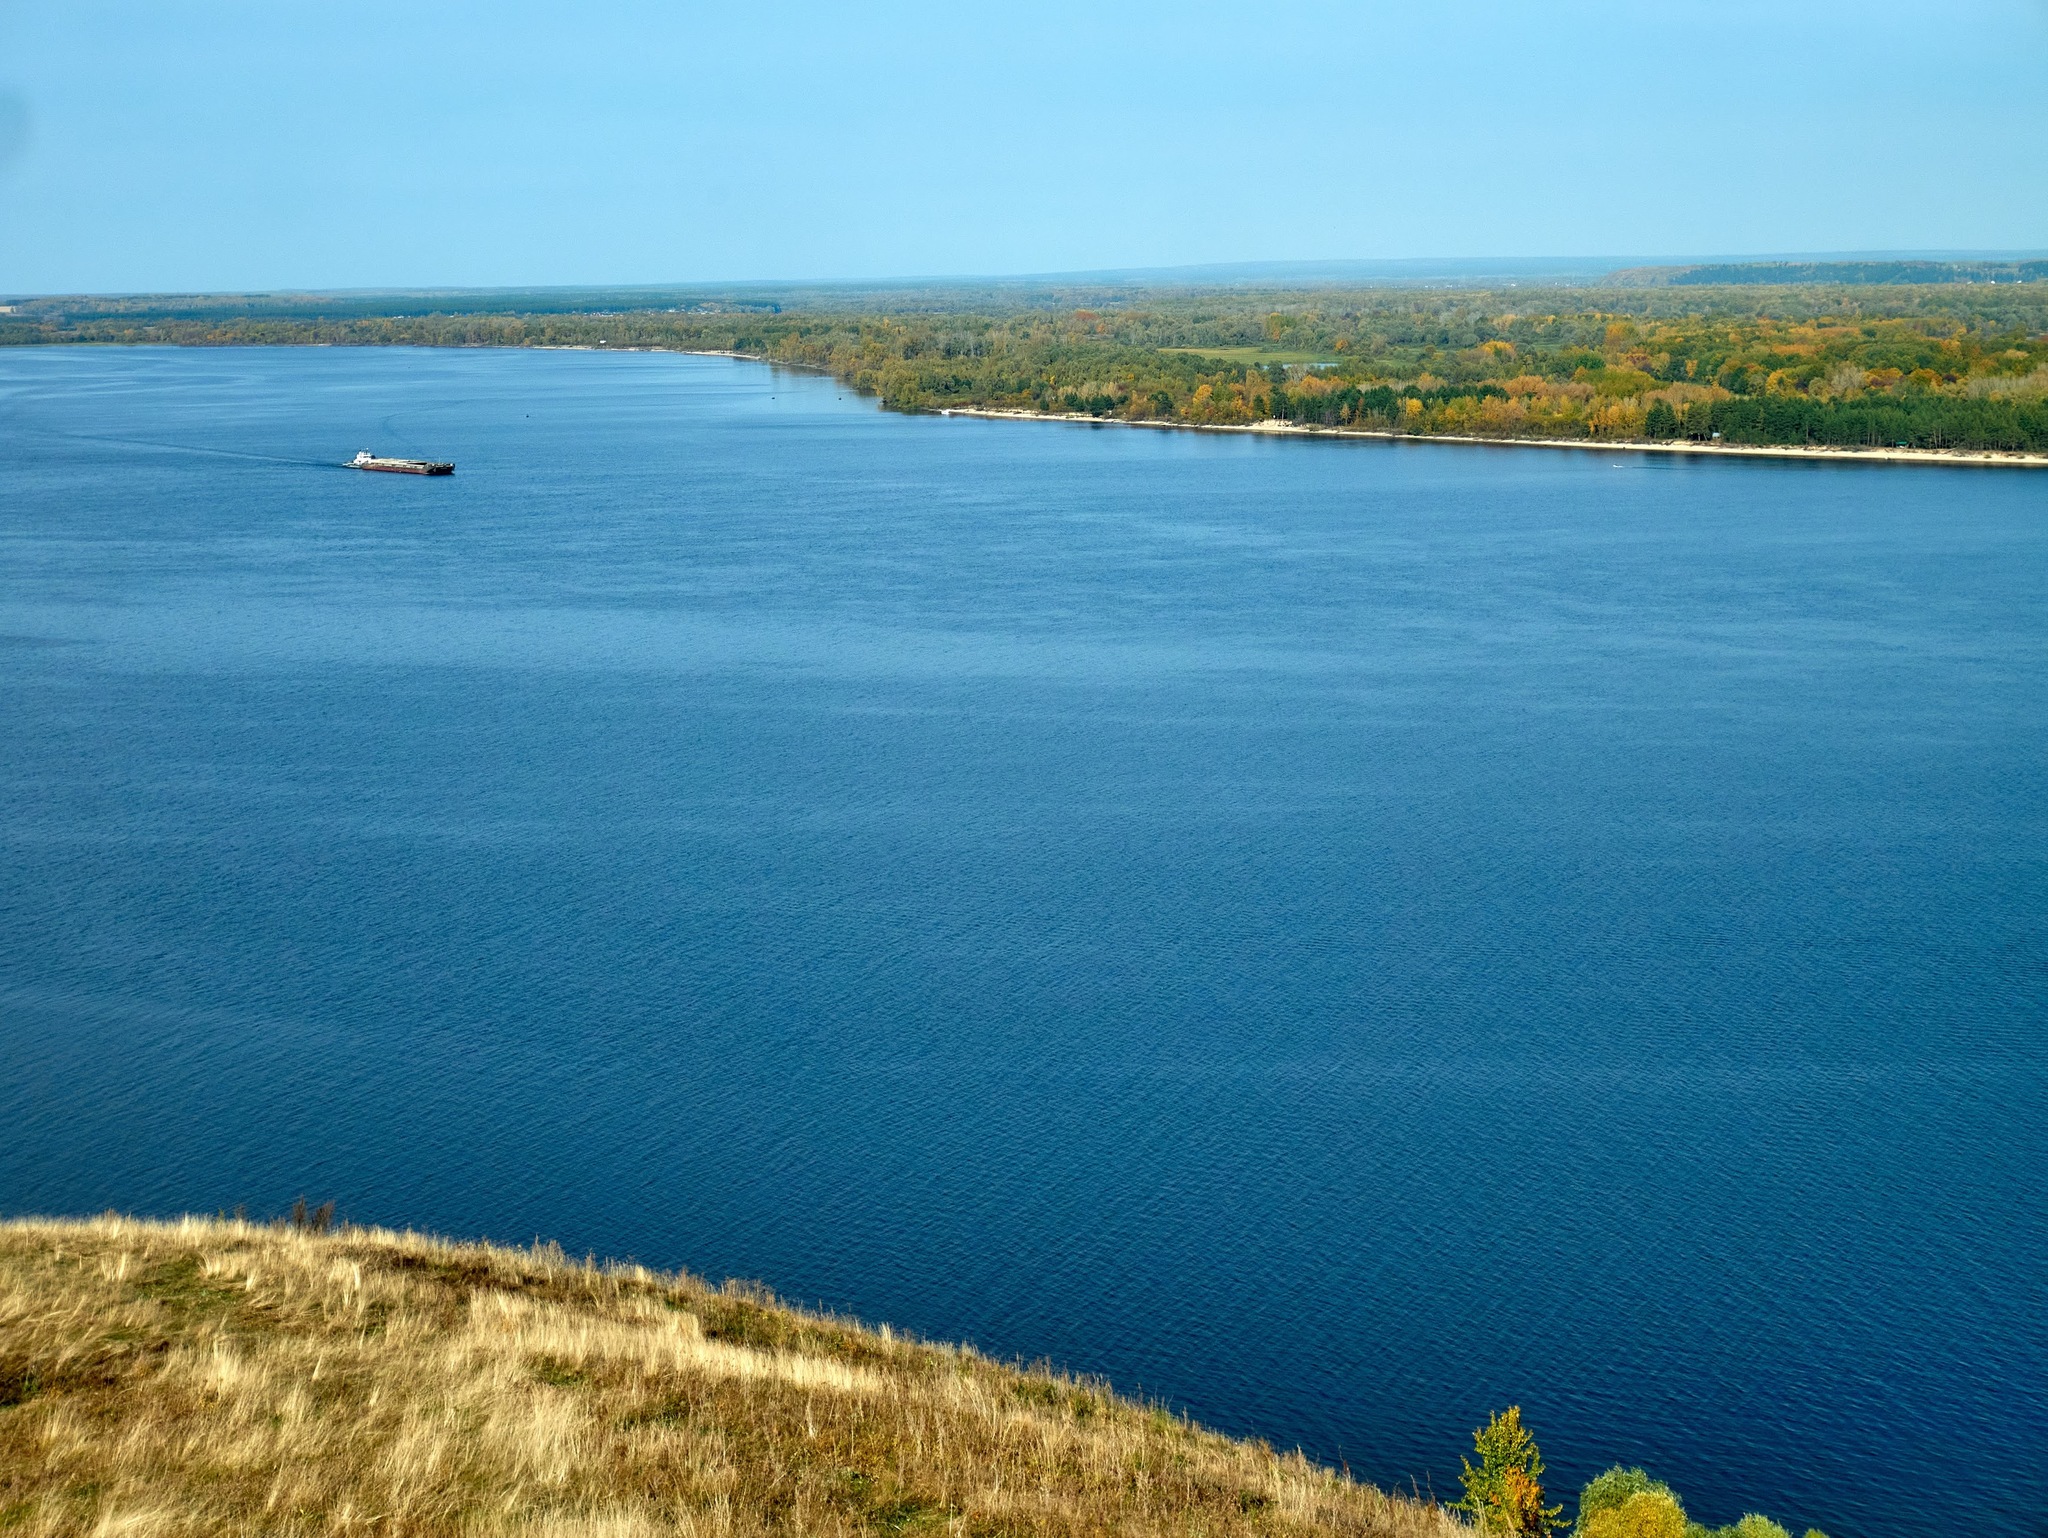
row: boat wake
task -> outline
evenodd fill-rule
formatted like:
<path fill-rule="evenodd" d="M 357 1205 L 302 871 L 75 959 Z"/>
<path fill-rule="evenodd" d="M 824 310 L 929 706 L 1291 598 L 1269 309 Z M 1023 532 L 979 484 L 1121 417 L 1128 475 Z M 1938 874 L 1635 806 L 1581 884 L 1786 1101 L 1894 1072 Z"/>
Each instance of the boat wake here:
<path fill-rule="evenodd" d="M 259 462 L 325 469 L 349 468 L 347 462 L 271 455 L 112 436 L 71 433 L 57 433 L 50 436 L 73 440 L 137 447 L 144 447 L 183 453 L 234 458 Z"/>

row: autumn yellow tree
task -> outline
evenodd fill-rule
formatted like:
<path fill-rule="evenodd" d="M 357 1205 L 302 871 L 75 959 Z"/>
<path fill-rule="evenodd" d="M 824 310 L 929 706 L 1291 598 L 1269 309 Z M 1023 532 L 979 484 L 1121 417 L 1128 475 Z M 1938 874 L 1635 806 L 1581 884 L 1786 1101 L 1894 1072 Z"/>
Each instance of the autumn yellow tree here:
<path fill-rule="evenodd" d="M 1481 1532 L 1521 1538 L 1547 1538 L 1551 1531 L 1566 1526 L 1560 1519 L 1561 1505 L 1545 1506 L 1541 1477 L 1545 1469 L 1533 1435 L 1523 1426 L 1518 1405 L 1491 1416 L 1487 1425 L 1473 1432 L 1479 1465 L 1463 1460 L 1464 1498 L 1455 1506 L 1471 1515 Z"/>

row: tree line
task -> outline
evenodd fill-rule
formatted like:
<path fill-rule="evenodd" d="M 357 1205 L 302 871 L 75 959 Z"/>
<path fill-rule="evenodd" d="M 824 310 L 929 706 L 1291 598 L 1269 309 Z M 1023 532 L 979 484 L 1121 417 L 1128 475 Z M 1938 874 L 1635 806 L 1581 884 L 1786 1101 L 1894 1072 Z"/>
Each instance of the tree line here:
<path fill-rule="evenodd" d="M 729 352 L 827 372 L 898 411 L 977 407 L 1214 426 L 1265 421 L 1421 435 L 2023 450 L 2048 451 L 2048 284 L 1928 287 L 1686 290 L 1676 306 L 1672 290 L 1088 292 L 1086 305 L 1050 296 L 977 309 L 881 309 L 872 295 L 843 310 L 823 304 L 570 313 L 270 314 L 32 302 L 0 316 L 0 343 L 278 344 L 657 348 Z"/>

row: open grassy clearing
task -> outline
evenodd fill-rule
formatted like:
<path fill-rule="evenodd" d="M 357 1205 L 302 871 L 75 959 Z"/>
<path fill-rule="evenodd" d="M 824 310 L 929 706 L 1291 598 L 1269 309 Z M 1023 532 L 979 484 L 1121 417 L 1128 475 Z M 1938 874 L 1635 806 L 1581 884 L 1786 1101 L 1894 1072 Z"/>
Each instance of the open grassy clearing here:
<path fill-rule="evenodd" d="M 1339 355 L 1329 352 L 1276 349 L 1254 346 L 1213 346 L 1209 347 L 1167 347 L 1159 350 L 1168 353 L 1209 358 L 1242 364 L 1264 365 L 1273 364 L 1328 365 L 1341 361 Z"/>
<path fill-rule="evenodd" d="M 1071 1377 L 1005 1367 L 966 1349 L 926 1344 L 784 1307 L 759 1292 L 631 1268 L 575 1263 L 553 1248 L 520 1250 L 363 1229 L 320 1234 L 226 1220 L 141 1221 L 114 1217 L 0 1224 L 0 1531 L 10 1535 L 264 1533 L 516 1534 L 616 1538 L 647 1534 L 1273 1534 L 1448 1535 L 1464 1529 L 1443 1510 L 1384 1493 L 1260 1444 L 1229 1440 Z"/>

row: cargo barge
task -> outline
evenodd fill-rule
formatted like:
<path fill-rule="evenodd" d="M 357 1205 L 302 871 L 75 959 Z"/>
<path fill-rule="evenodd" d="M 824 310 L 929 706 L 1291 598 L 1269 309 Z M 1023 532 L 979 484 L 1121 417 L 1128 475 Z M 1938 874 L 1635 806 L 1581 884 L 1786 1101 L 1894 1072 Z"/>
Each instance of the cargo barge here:
<path fill-rule="evenodd" d="M 455 467 L 452 462 L 440 462 L 376 456 L 365 450 L 359 452 L 348 466 L 362 470 L 421 475 L 451 475 Z"/>

